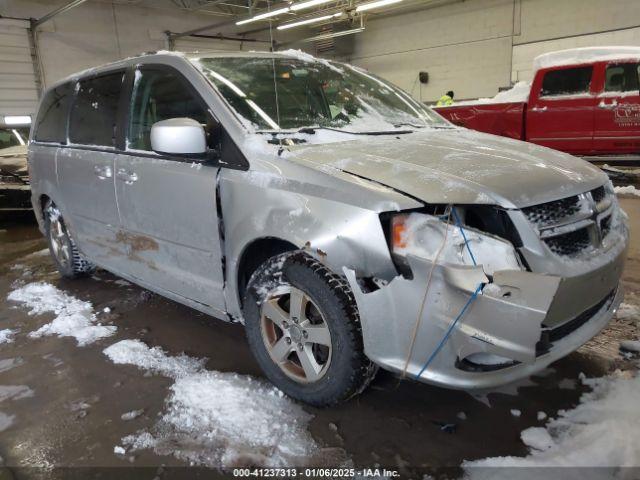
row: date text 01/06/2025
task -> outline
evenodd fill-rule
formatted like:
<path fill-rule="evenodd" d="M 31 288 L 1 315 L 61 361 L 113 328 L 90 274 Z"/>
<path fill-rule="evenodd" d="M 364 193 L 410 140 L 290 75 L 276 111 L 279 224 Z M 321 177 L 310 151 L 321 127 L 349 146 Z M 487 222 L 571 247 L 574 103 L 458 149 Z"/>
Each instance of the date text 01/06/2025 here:
<path fill-rule="evenodd" d="M 233 470 L 233 476 L 237 478 L 247 477 L 280 478 L 324 478 L 394 478 L 399 477 L 398 471 L 381 468 L 367 468 L 363 469 L 345 468 L 306 468 L 302 469 L 294 468 L 241 468 Z"/>

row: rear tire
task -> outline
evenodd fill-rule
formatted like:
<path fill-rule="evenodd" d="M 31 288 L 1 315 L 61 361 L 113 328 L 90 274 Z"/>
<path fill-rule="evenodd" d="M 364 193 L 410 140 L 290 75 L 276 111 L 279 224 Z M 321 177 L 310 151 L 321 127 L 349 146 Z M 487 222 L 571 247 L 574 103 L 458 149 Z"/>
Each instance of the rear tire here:
<path fill-rule="evenodd" d="M 84 257 L 79 251 L 67 228 L 63 218 L 58 208 L 53 202 L 49 201 L 45 207 L 44 212 L 44 223 L 46 236 L 50 252 L 56 266 L 61 275 L 66 278 L 75 278 L 88 275 L 95 270 L 95 266 Z"/>
<path fill-rule="evenodd" d="M 347 400 L 363 391 L 375 375 L 377 368 L 364 354 L 360 321 L 355 301 L 345 278 L 335 274 L 320 262 L 303 251 L 285 253 L 271 258 L 258 268 L 249 280 L 243 305 L 246 333 L 251 350 L 268 379 L 290 397 L 315 406 L 328 406 Z"/>

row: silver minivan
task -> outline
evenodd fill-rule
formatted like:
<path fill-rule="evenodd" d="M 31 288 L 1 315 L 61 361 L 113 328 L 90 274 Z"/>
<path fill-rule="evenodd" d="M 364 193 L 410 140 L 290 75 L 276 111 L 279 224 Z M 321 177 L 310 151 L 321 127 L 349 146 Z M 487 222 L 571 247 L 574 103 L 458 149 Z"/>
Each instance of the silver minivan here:
<path fill-rule="evenodd" d="M 291 397 L 316 405 L 331 405 L 363 391 L 380 367 L 409 378 L 451 388 L 464 389 L 493 387 L 533 374 L 587 342 L 608 323 L 622 300 L 620 282 L 628 241 L 628 225 L 606 176 L 586 162 L 553 150 L 455 127 L 396 87 L 358 67 L 317 59 L 298 51 L 275 53 L 232 53 L 193 58 L 168 52 L 141 56 L 77 74 L 50 87 L 43 97 L 29 143 L 32 203 L 58 269 L 64 277 L 80 277 L 97 266 L 211 316 L 244 323 L 249 344 L 266 377 Z"/>

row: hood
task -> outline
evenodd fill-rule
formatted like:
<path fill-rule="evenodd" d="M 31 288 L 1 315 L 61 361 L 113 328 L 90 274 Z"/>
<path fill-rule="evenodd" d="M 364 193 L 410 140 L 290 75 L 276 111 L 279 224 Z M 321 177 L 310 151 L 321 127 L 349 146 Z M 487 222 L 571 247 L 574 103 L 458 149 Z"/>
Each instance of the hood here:
<path fill-rule="evenodd" d="M 3 149 L 0 149 L 0 175 L 5 175 L 25 179 L 28 177 L 27 158 L 27 146 L 14 146 Z"/>
<path fill-rule="evenodd" d="M 328 172 L 335 169 L 354 174 L 403 192 L 428 203 L 496 204 L 506 208 L 521 208 L 583 193 L 604 184 L 608 178 L 599 169 L 580 159 L 557 151 L 527 143 L 459 128 L 431 129 L 403 135 L 344 137 L 352 140 L 324 144 L 292 146 L 287 158 Z"/>

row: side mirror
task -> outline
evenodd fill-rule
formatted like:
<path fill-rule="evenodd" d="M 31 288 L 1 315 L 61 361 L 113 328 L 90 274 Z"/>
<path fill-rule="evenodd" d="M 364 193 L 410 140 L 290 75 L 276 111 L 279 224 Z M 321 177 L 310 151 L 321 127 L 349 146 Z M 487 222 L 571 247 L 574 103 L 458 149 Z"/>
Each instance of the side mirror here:
<path fill-rule="evenodd" d="M 152 150 L 164 154 L 187 155 L 205 155 L 207 152 L 207 143 L 205 130 L 201 124 L 194 120 L 189 118 L 174 118 L 157 122 L 152 126 L 150 136 Z"/>

